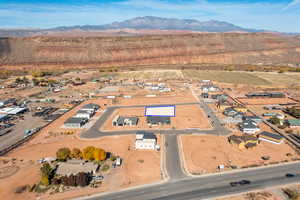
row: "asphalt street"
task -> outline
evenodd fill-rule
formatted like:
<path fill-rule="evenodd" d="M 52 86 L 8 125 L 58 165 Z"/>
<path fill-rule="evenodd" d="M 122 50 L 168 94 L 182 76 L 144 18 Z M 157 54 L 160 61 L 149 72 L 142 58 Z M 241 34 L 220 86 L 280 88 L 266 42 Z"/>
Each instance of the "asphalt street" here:
<path fill-rule="evenodd" d="M 174 105 L 193 105 L 197 104 L 203 109 L 206 114 L 210 116 L 209 118 L 214 128 L 212 129 L 205 130 L 201 129 L 195 129 L 175 130 L 155 130 L 153 131 L 162 134 L 207 134 L 226 135 L 230 133 L 229 129 L 228 131 L 224 126 L 222 126 L 220 121 L 218 118 L 210 108 L 207 104 L 202 101 L 198 103 L 194 102 L 195 103 L 185 103 L 171 104 Z M 103 125 L 105 122 L 114 111 L 115 110 L 119 108 L 132 108 L 149 106 L 151 105 L 138 105 L 136 106 L 116 106 L 108 107 L 106 110 L 95 123 L 91 128 L 82 133 L 80 137 L 85 138 L 89 138 L 89 139 L 102 137 L 105 136 L 116 135 L 135 134 L 138 130 L 110 131 L 100 131 L 100 129 Z M 158 104 L 161 105 L 171 105 L 169 104 Z M 139 130 L 140 131 L 150 131 L 148 130 Z"/>
<path fill-rule="evenodd" d="M 166 167 L 168 175 L 170 179 L 170 181 L 178 180 L 186 177 L 187 176 L 183 173 L 181 164 L 180 159 L 180 155 L 178 147 L 177 135 L 166 135 L 165 138 L 166 160 Z"/>
<path fill-rule="evenodd" d="M 177 181 L 171 181 L 166 183 L 143 187 L 117 192 L 91 197 L 80 198 L 80 199 L 99 200 L 176 200 L 186 200 L 203 199 L 216 198 L 221 196 L 243 192 L 275 186 L 299 182 L 300 180 L 300 163 L 291 163 L 282 165 L 263 168 L 256 168 L 248 170 L 238 170 L 233 173 L 224 173 L 194 178 L 184 178 Z M 251 180 L 251 184 L 247 185 L 232 187 L 230 186 L 230 182 L 245 180 Z M 293 173 L 297 175 L 292 178 L 286 178 L 285 173 Z"/>

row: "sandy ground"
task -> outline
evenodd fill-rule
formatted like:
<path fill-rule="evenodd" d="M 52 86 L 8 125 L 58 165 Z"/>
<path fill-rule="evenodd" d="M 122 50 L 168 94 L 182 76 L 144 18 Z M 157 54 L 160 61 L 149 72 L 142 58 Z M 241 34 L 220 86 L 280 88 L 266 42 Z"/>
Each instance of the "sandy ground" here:
<path fill-rule="evenodd" d="M 217 167 L 222 164 L 226 166 L 234 166 L 243 167 L 251 165 L 256 165 L 269 164 L 273 162 L 278 162 L 286 160 L 291 161 L 292 158 L 300 158 L 296 153 L 288 144 L 284 143 L 279 145 L 273 144 L 266 142 L 261 142 L 258 146 L 251 149 L 239 150 L 237 146 L 231 144 L 227 141 L 227 137 L 208 135 L 199 136 L 191 135 L 185 135 L 180 137 L 183 145 L 183 150 L 187 168 L 190 173 L 198 174 L 203 173 L 216 172 L 218 171 Z M 263 156 L 270 156 L 270 160 L 264 161 L 260 158 Z M 287 153 L 291 153 L 293 156 L 287 156 Z"/>
<path fill-rule="evenodd" d="M 288 98 L 238 98 L 238 100 L 247 105 L 264 105 L 277 104 L 294 103 L 296 102 Z"/>
<path fill-rule="evenodd" d="M 17 186 L 29 184 L 32 185 L 38 181 L 40 177 L 39 172 L 40 165 L 34 164 L 36 160 L 45 157 L 55 157 L 56 149 L 63 147 L 68 147 L 71 149 L 75 147 L 82 149 L 87 146 L 92 145 L 105 149 L 105 150 L 123 158 L 123 163 L 121 167 L 109 172 L 107 179 L 99 189 L 85 188 L 78 190 L 78 189 L 48 196 L 50 194 L 45 194 L 40 197 L 43 199 L 63 199 L 90 194 L 97 192 L 113 190 L 119 189 L 132 186 L 154 182 L 161 180 L 160 163 L 160 152 L 152 151 L 134 150 L 134 144 L 135 136 L 131 135 L 125 136 L 116 136 L 106 137 L 95 140 L 81 140 L 74 136 L 60 136 L 46 137 L 42 133 L 26 144 L 20 147 L 7 155 L 7 158 L 15 158 L 24 162 L 35 161 L 25 166 L 19 164 L 20 170 L 15 174 L 0 180 L 0 194 L 8 198 L 4 199 L 22 199 L 23 195 L 35 196 L 35 194 L 27 193 L 17 194 L 13 193 Z M 26 176 L 26 178 L 21 178 L 22 176 Z M 158 136 L 159 142 L 161 138 Z"/>
<path fill-rule="evenodd" d="M 146 121 L 146 117 L 144 115 L 144 108 L 123 108 L 115 110 L 113 114 L 109 118 L 101 129 L 102 130 L 125 130 L 148 129 L 150 130 L 155 129 L 174 129 L 172 128 L 179 129 L 195 128 L 206 129 L 210 129 L 211 127 L 209 121 L 202 110 L 198 105 L 184 105 L 180 106 L 176 106 L 176 116 L 171 118 L 171 125 L 166 125 L 149 127 Z M 113 126 L 112 122 L 116 115 L 123 116 L 135 116 L 139 117 L 139 121 L 137 126 L 127 126 L 123 127 Z"/>
<path fill-rule="evenodd" d="M 251 194 L 255 194 L 255 199 L 253 200 L 282 200 L 282 198 L 277 195 L 267 191 L 262 191 L 260 192 L 255 192 L 251 193 Z M 250 193 L 245 194 L 241 195 L 240 195 L 228 197 L 221 198 L 215 199 L 218 200 L 248 200 L 253 199 L 250 196 Z"/>
<path fill-rule="evenodd" d="M 120 98 L 118 105 L 145 105 L 150 104 L 148 105 L 155 104 L 165 104 L 184 103 L 197 102 L 197 101 L 191 93 L 190 91 L 186 91 L 184 92 L 179 93 L 161 94 L 160 96 L 154 97 L 145 97 L 131 98 L 125 99 L 127 98 Z"/>

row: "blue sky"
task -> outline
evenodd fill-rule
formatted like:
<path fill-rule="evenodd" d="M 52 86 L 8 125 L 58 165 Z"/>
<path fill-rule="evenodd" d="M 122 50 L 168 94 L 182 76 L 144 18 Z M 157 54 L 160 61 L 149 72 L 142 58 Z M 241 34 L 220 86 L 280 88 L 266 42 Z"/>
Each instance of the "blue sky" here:
<path fill-rule="evenodd" d="M 46 28 L 60 26 L 85 25 L 86 24 L 95 25 L 104 24 L 116 21 L 120 21 L 140 16 L 153 16 L 175 18 L 196 19 L 201 21 L 212 20 L 219 20 L 229 22 L 247 28 L 265 29 L 286 32 L 300 32 L 300 0 L 38 0 L 0 0 L 0 27 L 5 28 Z"/>

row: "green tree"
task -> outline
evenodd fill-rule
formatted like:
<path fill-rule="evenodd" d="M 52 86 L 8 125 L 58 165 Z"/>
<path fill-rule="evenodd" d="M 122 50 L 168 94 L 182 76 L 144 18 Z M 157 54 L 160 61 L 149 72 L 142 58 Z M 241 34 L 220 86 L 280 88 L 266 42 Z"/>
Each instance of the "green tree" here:
<path fill-rule="evenodd" d="M 42 167 L 40 169 L 42 174 L 48 177 L 50 177 L 53 171 L 53 170 L 50 165 L 49 163 L 44 163 Z"/>
<path fill-rule="evenodd" d="M 36 78 L 41 77 L 45 76 L 44 75 L 44 73 L 43 72 L 38 70 L 35 70 L 31 72 L 31 75 Z"/>
<path fill-rule="evenodd" d="M 84 148 L 82 154 L 83 154 L 83 158 L 86 160 L 90 160 L 90 161 L 94 160 L 94 155 L 95 147 L 91 146 L 87 146 L 89 147 Z"/>
<path fill-rule="evenodd" d="M 56 155 L 58 160 L 63 161 L 65 161 L 71 157 L 71 153 L 70 149 L 65 147 L 66 148 L 61 148 L 57 150 Z"/>
<path fill-rule="evenodd" d="M 47 186 L 50 184 L 49 178 L 47 176 L 43 175 L 42 174 L 41 180 L 42 181 L 40 181 L 42 185 Z"/>
<path fill-rule="evenodd" d="M 41 179 L 41 183 L 46 186 L 47 186 L 51 183 L 50 182 L 54 175 L 54 171 L 50 165 L 49 163 L 44 163 L 42 167 L 40 168 L 41 174 L 42 172 Z"/>
<path fill-rule="evenodd" d="M 280 119 L 279 119 L 276 117 L 271 117 L 268 121 L 273 124 L 276 125 L 280 124 Z"/>
<path fill-rule="evenodd" d="M 99 148 L 95 148 L 94 153 L 94 159 L 97 161 L 102 161 L 106 159 L 106 153 L 103 149 Z"/>
<path fill-rule="evenodd" d="M 77 159 L 82 159 L 83 156 L 81 150 L 77 148 L 73 148 L 72 150 L 71 157 Z"/>

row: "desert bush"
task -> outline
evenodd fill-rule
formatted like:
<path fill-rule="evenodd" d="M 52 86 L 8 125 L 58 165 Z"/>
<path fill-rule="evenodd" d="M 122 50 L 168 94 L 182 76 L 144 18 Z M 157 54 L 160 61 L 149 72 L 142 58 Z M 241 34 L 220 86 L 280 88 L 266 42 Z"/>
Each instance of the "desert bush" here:
<path fill-rule="evenodd" d="M 71 157 L 77 159 L 82 159 L 83 156 L 81 150 L 77 148 L 73 148 L 72 150 Z"/>
<path fill-rule="evenodd" d="M 101 171 L 105 172 L 109 170 L 110 169 L 109 165 L 106 164 L 102 166 Z"/>
<path fill-rule="evenodd" d="M 63 147 L 65 148 L 61 148 L 57 150 L 56 155 L 58 160 L 61 161 L 65 161 L 71 157 L 71 152 L 69 148 Z"/>
<path fill-rule="evenodd" d="M 298 200 L 300 196 L 300 195 L 297 191 L 287 188 L 282 190 L 284 191 L 283 192 L 288 196 L 290 200 Z"/>
<path fill-rule="evenodd" d="M 15 193 L 19 194 L 22 193 L 27 190 L 28 186 L 28 185 L 21 185 L 23 186 L 19 186 L 15 189 Z M 30 187 L 31 186 L 29 186 L 29 187 Z"/>

